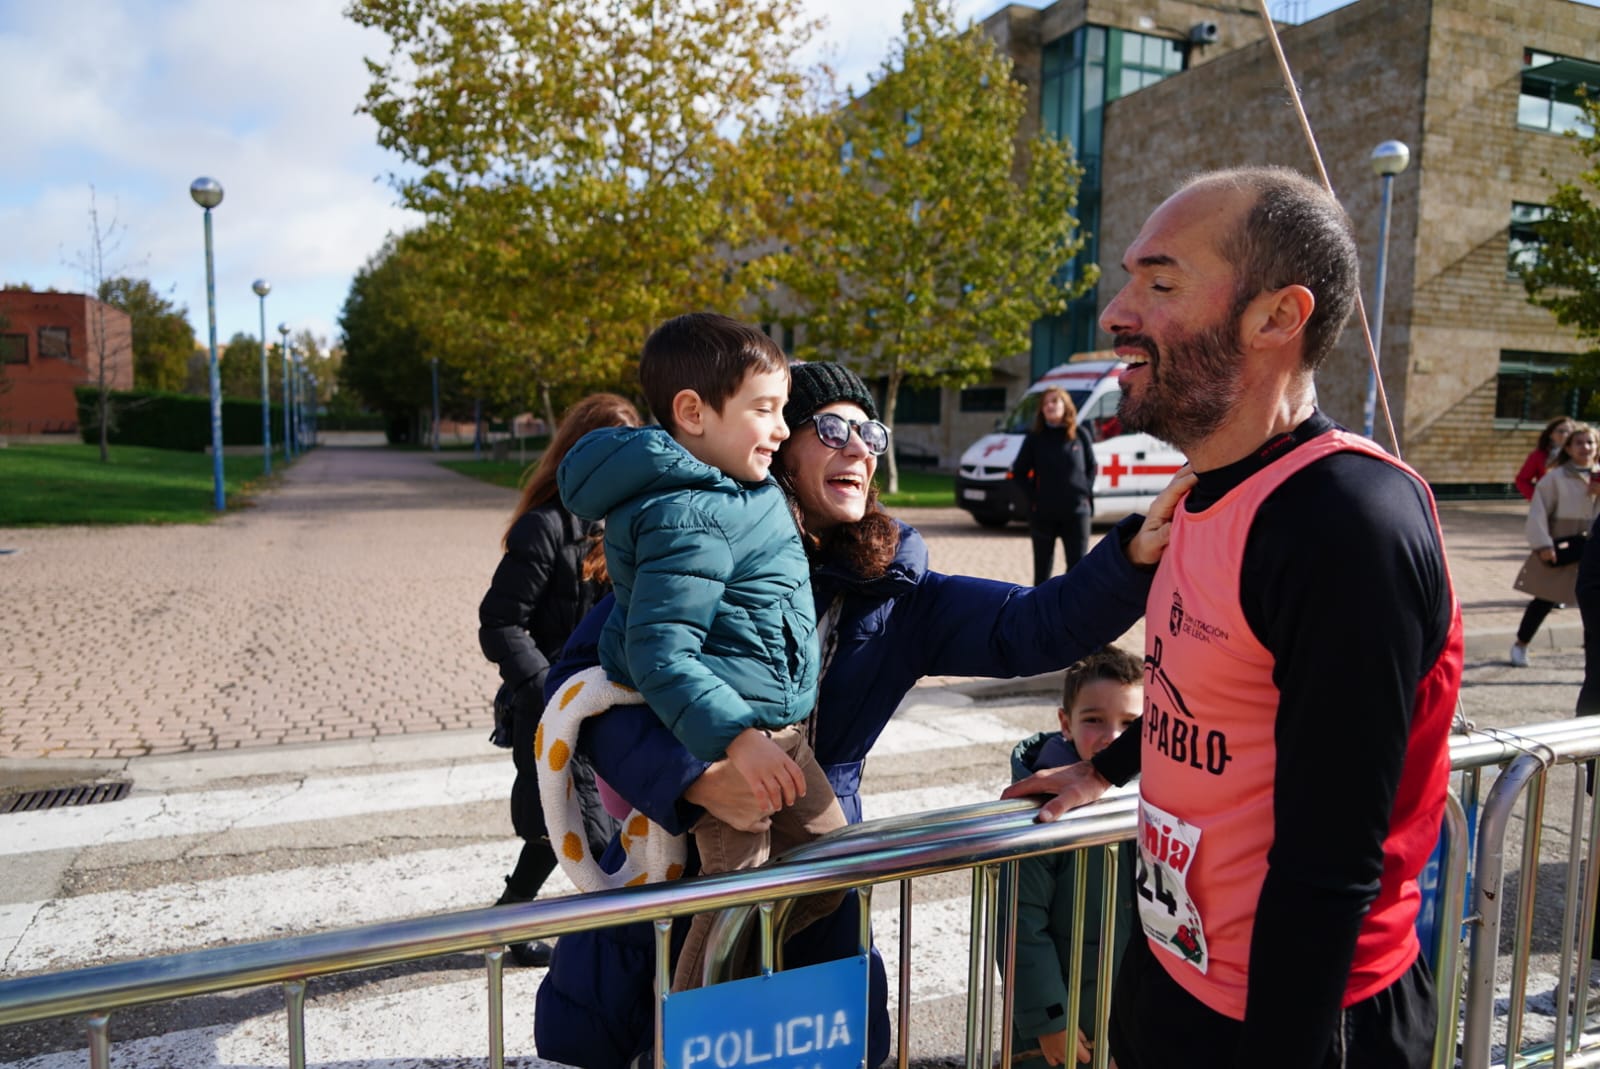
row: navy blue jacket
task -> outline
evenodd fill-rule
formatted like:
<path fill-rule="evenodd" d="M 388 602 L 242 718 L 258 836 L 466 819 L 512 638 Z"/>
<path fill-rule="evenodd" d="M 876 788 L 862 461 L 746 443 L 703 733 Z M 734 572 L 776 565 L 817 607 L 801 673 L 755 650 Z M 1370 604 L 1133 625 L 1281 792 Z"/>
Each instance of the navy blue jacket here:
<path fill-rule="evenodd" d="M 1071 571 L 1034 588 L 929 571 L 922 536 L 903 524 L 897 557 L 884 576 L 864 580 L 823 562 L 811 574 L 819 617 L 842 595 L 837 647 L 821 684 L 815 750 L 849 821 L 862 820 L 859 792 L 862 763 L 906 693 L 925 675 L 1006 677 L 1038 674 L 1063 668 L 1122 635 L 1143 613 L 1151 576 L 1130 564 L 1120 545 L 1142 519 L 1130 516 Z M 589 1069 L 619 1069 L 652 1042 L 653 937 L 647 924 L 562 936 L 536 1001 L 536 1044 L 540 1056 Z M 646 707 L 617 708 L 586 723 L 580 742 L 605 780 L 652 819 L 674 832 L 686 831 L 701 811 L 679 797 L 709 764 L 690 755 Z M 855 953 L 858 899 L 851 894 L 839 911 L 799 933 L 783 950 L 790 969 Z M 593 649 L 610 605 L 603 600 L 575 632 L 547 681 L 547 695 L 573 673 L 597 662 Z M 868 1064 L 876 1066 L 889 1054 L 886 984 L 881 961 L 874 952 L 871 982 L 872 1022 Z"/>

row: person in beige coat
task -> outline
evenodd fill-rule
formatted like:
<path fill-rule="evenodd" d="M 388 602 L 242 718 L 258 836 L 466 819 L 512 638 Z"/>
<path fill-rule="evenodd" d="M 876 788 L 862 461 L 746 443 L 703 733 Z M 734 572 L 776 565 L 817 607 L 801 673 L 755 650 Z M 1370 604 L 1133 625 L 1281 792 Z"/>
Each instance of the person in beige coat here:
<path fill-rule="evenodd" d="M 1528 544 L 1545 568 L 1530 576 L 1536 567 L 1530 560 L 1519 577 L 1518 587 L 1535 595 L 1526 609 L 1508 657 L 1514 666 L 1523 667 L 1528 663 L 1527 646 L 1551 610 L 1562 604 L 1574 604 L 1577 562 L 1558 564 L 1555 543 L 1572 535 L 1586 535 L 1600 507 L 1600 482 L 1596 482 L 1597 432 L 1587 424 L 1576 423 L 1561 449 L 1561 462 L 1537 483 L 1531 500 L 1525 530 Z"/>

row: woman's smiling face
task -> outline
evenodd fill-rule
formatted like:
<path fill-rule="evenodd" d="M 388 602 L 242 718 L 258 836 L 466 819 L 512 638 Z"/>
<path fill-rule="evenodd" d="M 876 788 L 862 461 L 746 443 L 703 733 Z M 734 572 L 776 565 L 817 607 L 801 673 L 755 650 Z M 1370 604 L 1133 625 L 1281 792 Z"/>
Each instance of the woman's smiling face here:
<path fill-rule="evenodd" d="M 795 498 L 810 532 L 817 534 L 836 526 L 859 521 L 865 515 L 869 488 L 878 462 L 853 429 L 844 448 L 832 449 L 819 439 L 814 425 L 807 420 L 792 430 L 792 437 L 782 446 L 781 461 L 790 475 Z M 836 414 L 853 421 L 864 421 L 869 415 L 857 404 L 841 401 L 821 407 L 818 412 Z"/>

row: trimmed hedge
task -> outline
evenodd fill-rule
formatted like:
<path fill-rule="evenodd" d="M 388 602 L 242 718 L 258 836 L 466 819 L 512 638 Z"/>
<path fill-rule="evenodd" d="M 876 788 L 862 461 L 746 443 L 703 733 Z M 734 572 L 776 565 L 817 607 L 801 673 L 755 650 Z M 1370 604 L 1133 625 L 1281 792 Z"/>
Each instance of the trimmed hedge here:
<path fill-rule="evenodd" d="M 110 443 L 199 452 L 211 446 L 210 401 L 207 397 L 147 390 L 110 391 Z M 262 445 L 260 402 L 251 399 L 222 399 L 222 429 L 224 446 Z M 92 445 L 99 442 L 98 403 L 99 390 L 92 386 L 80 386 L 75 389 L 81 438 Z M 271 408 L 271 430 L 275 444 L 281 441 L 283 425 L 283 406 L 274 404 Z"/>

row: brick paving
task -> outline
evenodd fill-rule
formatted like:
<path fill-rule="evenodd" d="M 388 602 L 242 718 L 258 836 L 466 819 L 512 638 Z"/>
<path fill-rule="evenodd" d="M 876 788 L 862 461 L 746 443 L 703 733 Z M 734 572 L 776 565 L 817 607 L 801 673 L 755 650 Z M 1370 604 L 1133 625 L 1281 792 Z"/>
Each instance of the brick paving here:
<path fill-rule="evenodd" d="M 206 526 L 0 529 L 0 581 L 0 760 L 0 786 L 23 762 L 97 760 L 477 728 L 487 733 L 496 674 L 476 647 L 476 610 L 499 556 L 499 539 L 516 495 L 437 467 L 428 453 L 327 445 L 302 457 L 254 504 Z M 1525 601 L 1509 585 L 1524 554 L 1520 502 L 1444 505 L 1446 541 L 1476 657 L 1502 655 Z M 986 530 L 955 508 L 898 511 L 926 535 L 935 568 L 1024 583 L 1032 576 L 1029 543 L 1024 529 Z M 1577 613 L 1568 609 L 1553 615 L 1539 639 L 1545 645 L 1576 645 Z"/>

